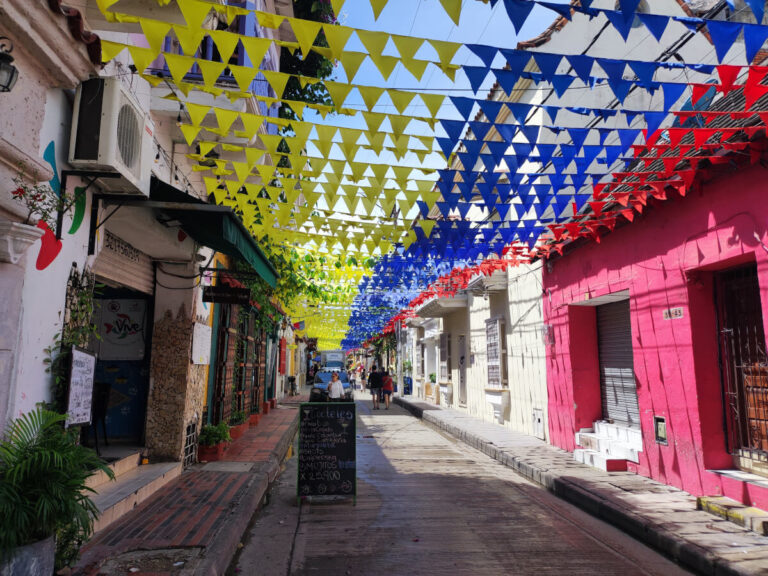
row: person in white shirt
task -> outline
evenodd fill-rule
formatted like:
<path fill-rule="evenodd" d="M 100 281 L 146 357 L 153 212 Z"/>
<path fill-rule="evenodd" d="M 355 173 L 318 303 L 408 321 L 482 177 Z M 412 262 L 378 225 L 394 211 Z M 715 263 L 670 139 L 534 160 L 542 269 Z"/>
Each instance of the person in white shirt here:
<path fill-rule="evenodd" d="M 331 380 L 328 387 L 328 393 L 330 401 L 337 401 L 342 399 L 344 395 L 344 391 L 342 382 L 340 381 L 338 372 L 334 371 L 331 376 Z"/>

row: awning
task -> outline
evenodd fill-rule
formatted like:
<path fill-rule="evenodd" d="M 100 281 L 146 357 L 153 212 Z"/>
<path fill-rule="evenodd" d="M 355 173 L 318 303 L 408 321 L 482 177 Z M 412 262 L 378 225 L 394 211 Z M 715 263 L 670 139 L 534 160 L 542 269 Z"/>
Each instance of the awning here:
<path fill-rule="evenodd" d="M 219 252 L 232 256 L 241 258 L 246 262 L 272 287 L 276 286 L 277 272 L 246 228 L 230 208 L 204 202 L 154 177 L 151 178 L 150 199 L 146 206 L 156 209 L 170 219 L 178 221 L 182 230 L 199 243 Z"/>

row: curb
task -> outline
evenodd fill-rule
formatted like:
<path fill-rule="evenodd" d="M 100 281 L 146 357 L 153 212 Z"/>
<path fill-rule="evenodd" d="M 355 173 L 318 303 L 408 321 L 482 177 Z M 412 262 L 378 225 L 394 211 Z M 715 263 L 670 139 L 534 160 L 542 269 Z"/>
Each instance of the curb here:
<path fill-rule="evenodd" d="M 230 519 L 216 536 L 216 546 L 206 550 L 192 573 L 196 576 L 219 576 L 225 573 L 254 515 L 263 501 L 265 496 L 280 473 L 281 465 L 298 431 L 298 410 L 296 416 L 289 428 L 271 454 L 268 461 L 261 464 L 258 469 L 250 473 L 252 477 L 240 500 L 230 502 Z"/>
<path fill-rule="evenodd" d="M 413 404 L 399 397 L 393 397 L 395 403 L 436 430 L 444 432 L 475 448 L 518 473 L 525 478 L 542 486 L 555 495 L 597 518 L 621 530 L 637 540 L 658 551 L 677 562 L 682 566 L 708 576 L 754 576 L 754 572 L 744 570 L 734 564 L 666 529 L 616 502 L 603 499 L 583 488 L 579 482 L 539 468 L 520 457 L 506 452 L 478 435 L 462 429 L 436 418 L 430 413 L 432 409 Z"/>

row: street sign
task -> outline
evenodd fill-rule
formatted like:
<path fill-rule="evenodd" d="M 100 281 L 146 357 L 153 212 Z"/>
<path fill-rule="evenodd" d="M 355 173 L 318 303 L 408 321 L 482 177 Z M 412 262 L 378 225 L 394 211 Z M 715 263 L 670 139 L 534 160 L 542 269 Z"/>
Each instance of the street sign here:
<path fill-rule="evenodd" d="M 352 403 L 339 402 L 337 403 L 304 403 L 300 405 L 297 494 L 299 498 L 306 496 L 326 496 L 331 495 L 356 496 L 356 405 Z"/>
<path fill-rule="evenodd" d="M 216 286 L 203 286 L 202 302 L 207 302 L 227 304 L 233 304 L 248 305 L 251 298 L 250 288 L 233 287 L 226 285 L 218 285 Z"/>

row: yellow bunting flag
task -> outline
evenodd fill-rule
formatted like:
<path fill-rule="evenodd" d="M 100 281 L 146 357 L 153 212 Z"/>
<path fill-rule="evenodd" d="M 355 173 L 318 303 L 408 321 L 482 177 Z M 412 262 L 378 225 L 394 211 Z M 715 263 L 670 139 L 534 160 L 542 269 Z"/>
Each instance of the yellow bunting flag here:
<path fill-rule="evenodd" d="M 396 47 L 402 59 L 407 59 L 405 58 L 413 59 L 418 51 L 425 41 L 424 39 L 397 35 L 391 35 L 392 40 Z"/>
<path fill-rule="evenodd" d="M 110 61 L 114 58 L 127 47 L 127 45 L 109 41 L 101 39 L 101 61 L 105 63 Z"/>
<path fill-rule="evenodd" d="M 369 111 L 372 111 L 381 96 L 385 90 L 384 88 L 373 86 L 358 86 L 358 89 Z"/>
<path fill-rule="evenodd" d="M 294 33 L 299 44 L 303 55 L 308 55 L 322 26 L 320 22 L 306 20 L 295 18 L 288 18 Z"/>
<path fill-rule="evenodd" d="M 205 31 L 199 27 L 194 28 L 177 25 L 173 25 L 173 30 L 180 45 L 184 53 L 189 56 L 193 55 L 198 49 L 205 35 Z"/>
<path fill-rule="evenodd" d="M 441 107 L 445 99 L 445 95 L 441 94 L 431 94 L 421 93 L 419 95 L 422 100 L 429 111 L 432 117 L 435 118 Z"/>
<path fill-rule="evenodd" d="M 446 12 L 455 24 L 457 27 L 459 24 L 460 16 L 462 4 L 462 0 L 440 0 L 440 2 Z"/>
<path fill-rule="evenodd" d="M 324 84 L 330 95 L 337 109 L 341 107 L 346 99 L 349 93 L 353 89 L 354 85 L 330 81 L 325 81 Z"/>
<path fill-rule="evenodd" d="M 323 30 L 332 55 L 334 59 L 340 59 L 344 49 L 349 39 L 354 31 L 354 28 L 344 26 L 340 26 L 329 24 L 323 25 Z"/>
<path fill-rule="evenodd" d="M 245 92 L 249 91 L 256 74 L 257 70 L 251 67 L 239 66 L 230 64 L 229 68 L 237 83 L 240 89 Z"/>
<path fill-rule="evenodd" d="M 197 104 L 190 102 L 186 102 L 185 107 L 189 115 L 192 122 L 195 126 L 199 126 L 202 122 L 211 109 L 211 107 L 209 106 Z"/>
<path fill-rule="evenodd" d="M 268 38 L 240 36 L 240 40 L 243 45 L 248 56 L 252 67 L 256 68 L 260 67 L 265 55 L 271 46 L 273 42 Z"/>
<path fill-rule="evenodd" d="M 265 70 L 261 70 L 261 72 L 265 77 L 274 91 L 278 98 L 281 98 L 290 75 L 272 71 Z"/>
<path fill-rule="evenodd" d="M 370 56 L 379 71 L 384 79 L 384 80 L 388 80 L 392 72 L 399 61 L 398 57 L 372 54 Z"/>
<path fill-rule="evenodd" d="M 229 132 L 231 126 L 235 120 L 239 117 L 239 113 L 237 111 L 220 108 L 214 108 L 214 112 L 216 116 L 219 129 L 225 133 Z"/>
<path fill-rule="evenodd" d="M 387 4 L 388 0 L 370 0 L 371 7 L 374 15 L 374 19 L 377 20 L 386 4 Z"/>
<path fill-rule="evenodd" d="M 197 126 L 185 125 L 180 125 L 179 127 L 183 134 L 188 145 L 191 146 L 198 134 L 201 128 Z"/>
<path fill-rule="evenodd" d="M 134 65 L 139 73 L 142 73 L 156 57 L 156 54 L 151 49 L 132 46 L 128 47 Z"/>
<path fill-rule="evenodd" d="M 164 58 L 173 79 L 176 84 L 183 82 L 183 79 L 195 62 L 195 59 L 187 56 L 168 54 L 163 54 Z"/>
<path fill-rule="evenodd" d="M 402 65 L 406 68 L 406 70 L 418 80 L 421 81 L 424 74 L 427 66 L 431 62 L 423 60 L 419 60 L 408 57 L 402 57 L 401 60 Z"/>
<path fill-rule="evenodd" d="M 210 3 L 194 0 L 187 0 L 179 3 L 179 7 L 187 23 L 187 27 L 191 30 L 197 30 L 202 28 L 203 23 L 213 7 Z"/>
<path fill-rule="evenodd" d="M 150 48 L 156 56 L 161 52 L 165 38 L 168 34 L 171 28 L 170 24 L 165 22 L 143 18 L 140 18 L 139 20 L 143 33 L 149 44 Z"/>
<path fill-rule="evenodd" d="M 284 21 L 285 17 L 276 14 L 264 12 L 256 12 L 257 19 L 261 25 L 268 28 L 275 29 L 279 28 L 283 21 Z"/>
<path fill-rule="evenodd" d="M 346 73 L 348 82 L 352 82 L 358 71 L 362 63 L 367 56 L 367 54 L 358 52 L 344 52 L 341 56 L 340 60 Z"/>
<path fill-rule="evenodd" d="M 407 92 L 395 90 L 389 90 L 388 94 L 394 105 L 400 114 L 404 114 L 405 111 L 415 96 L 415 93 L 411 92 Z"/>
<path fill-rule="evenodd" d="M 215 43 L 223 62 L 229 62 L 235 48 L 239 42 L 240 36 L 236 34 L 223 30 L 213 30 L 208 32 L 209 35 Z"/>
<path fill-rule="evenodd" d="M 378 113 L 370 112 L 362 112 L 362 115 L 365 121 L 368 128 L 369 132 L 373 133 L 377 133 L 383 121 L 386 117 L 386 115 Z"/>
<path fill-rule="evenodd" d="M 428 41 L 433 47 L 437 53 L 441 63 L 444 66 L 449 65 L 456 53 L 462 45 L 458 43 L 429 39 Z"/>
<path fill-rule="evenodd" d="M 362 30 L 356 30 L 357 35 L 362 43 L 368 51 L 369 55 L 373 58 L 373 56 L 380 56 L 389 40 L 389 34 L 382 32 Z"/>
<path fill-rule="evenodd" d="M 210 61 L 209 60 L 197 59 L 197 63 L 201 70 L 204 83 L 207 87 L 213 87 L 224 70 L 227 65 L 226 63 Z"/>

